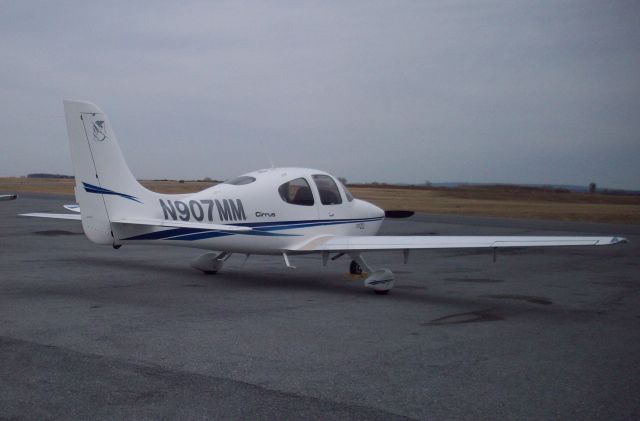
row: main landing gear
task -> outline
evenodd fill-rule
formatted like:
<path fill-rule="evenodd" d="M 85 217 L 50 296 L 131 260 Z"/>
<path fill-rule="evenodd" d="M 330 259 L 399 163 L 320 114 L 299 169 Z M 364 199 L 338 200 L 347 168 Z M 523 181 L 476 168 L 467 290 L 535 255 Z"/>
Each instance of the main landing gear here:
<path fill-rule="evenodd" d="M 388 294 L 394 285 L 394 274 L 388 269 L 381 269 L 375 270 L 366 263 L 360 253 L 351 253 L 348 255 L 353 259 L 350 265 L 350 273 L 358 275 L 363 273 L 363 268 L 368 273 L 368 277 L 364 281 L 364 286 L 373 289 L 376 294 Z"/>
<path fill-rule="evenodd" d="M 362 267 L 354 260 L 352 260 L 350 264 L 350 274 L 357 275 L 361 275 L 362 273 Z"/>
<path fill-rule="evenodd" d="M 205 273 L 206 274 L 216 274 L 220 270 L 221 270 L 224 263 L 232 254 L 228 252 L 219 252 L 221 253 L 209 252 L 211 253 L 206 253 L 194 259 L 191 263 L 192 267 Z"/>
<path fill-rule="evenodd" d="M 368 276 L 364 280 L 364 286 L 373 289 L 376 294 L 387 294 L 394 287 L 394 274 L 388 269 L 378 269 L 376 270 L 369 266 L 363 258 L 360 253 L 355 252 L 348 255 L 352 258 L 350 265 L 350 273 L 356 275 L 361 275 L 365 270 Z M 191 263 L 192 267 L 207 274 L 214 274 L 221 270 L 226 260 L 233 254 L 229 252 L 208 252 L 194 259 Z M 284 256 L 288 267 L 294 267 L 289 264 L 286 254 Z"/>

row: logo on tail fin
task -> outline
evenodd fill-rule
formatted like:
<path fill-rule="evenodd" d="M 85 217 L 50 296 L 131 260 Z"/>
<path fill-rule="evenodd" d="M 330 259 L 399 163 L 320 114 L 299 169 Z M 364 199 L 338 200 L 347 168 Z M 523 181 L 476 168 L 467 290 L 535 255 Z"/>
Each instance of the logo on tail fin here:
<path fill-rule="evenodd" d="M 93 136 L 96 141 L 104 141 L 106 138 L 105 129 L 104 124 L 105 122 L 101 120 L 98 120 L 93 123 Z"/>

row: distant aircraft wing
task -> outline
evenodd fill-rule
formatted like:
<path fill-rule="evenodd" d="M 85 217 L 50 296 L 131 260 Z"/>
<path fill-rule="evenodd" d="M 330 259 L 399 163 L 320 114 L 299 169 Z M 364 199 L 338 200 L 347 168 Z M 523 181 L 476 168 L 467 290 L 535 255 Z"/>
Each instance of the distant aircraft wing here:
<path fill-rule="evenodd" d="M 81 215 L 79 214 L 65 214 L 43 213 L 28 213 L 26 214 L 21 214 L 18 216 L 35 217 L 44 218 L 59 219 L 76 220 L 80 221 L 81 219 Z"/>
<path fill-rule="evenodd" d="M 137 225 L 158 227 L 179 228 L 186 228 L 203 229 L 217 231 L 240 232 L 252 231 L 252 228 L 244 226 L 220 224 L 199 223 L 178 221 L 171 221 L 160 219 L 123 218 L 125 219 L 111 220 L 112 223 L 128 225 Z"/>
<path fill-rule="evenodd" d="M 14 200 L 18 197 L 17 196 L 16 194 L 8 194 L 10 195 L 2 194 L 4 195 L 0 195 L 0 201 L 5 201 Z"/>
<path fill-rule="evenodd" d="M 290 251 L 294 252 L 322 252 L 326 251 L 335 252 L 368 251 L 423 249 L 490 248 L 523 247 L 574 246 L 585 246 L 608 245 L 625 242 L 626 238 L 618 237 L 586 237 L 536 236 L 327 236 L 314 239 Z"/>

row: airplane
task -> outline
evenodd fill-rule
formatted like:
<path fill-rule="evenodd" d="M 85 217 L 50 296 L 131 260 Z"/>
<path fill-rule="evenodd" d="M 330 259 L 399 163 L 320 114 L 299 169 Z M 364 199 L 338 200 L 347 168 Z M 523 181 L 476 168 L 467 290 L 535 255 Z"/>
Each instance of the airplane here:
<path fill-rule="evenodd" d="M 0 195 L 0 201 L 5 201 L 14 200 L 18 197 L 17 196 L 16 194 L 4 194 Z"/>
<path fill-rule="evenodd" d="M 196 193 L 182 194 L 163 194 L 150 191 L 141 185 L 129 170 L 107 116 L 98 106 L 86 101 L 64 100 L 64 110 L 75 179 L 75 195 L 78 205 L 65 206 L 74 214 L 29 213 L 22 216 L 80 220 L 85 234 L 94 243 L 113 246 L 116 250 L 126 244 L 169 245 L 211 250 L 191 261 L 191 266 L 207 274 L 217 273 L 233 253 L 281 256 L 287 268 L 295 268 L 290 261 L 291 256 L 306 254 L 320 254 L 324 265 L 345 255 L 350 256 L 350 273 L 366 272 L 364 285 L 379 294 L 386 294 L 393 288 L 395 280 L 392 270 L 372 268 L 363 257 L 364 252 L 397 250 L 402 252 L 406 264 L 410 249 L 431 249 L 488 248 L 492 250 L 511 247 L 582 246 L 610 245 L 627 241 L 622 237 L 503 236 L 376 236 L 385 217 L 403 217 L 413 213 L 404 211 L 388 212 L 366 201 L 355 198 L 339 180 L 326 172 L 307 168 L 267 168 L 244 174 Z"/>

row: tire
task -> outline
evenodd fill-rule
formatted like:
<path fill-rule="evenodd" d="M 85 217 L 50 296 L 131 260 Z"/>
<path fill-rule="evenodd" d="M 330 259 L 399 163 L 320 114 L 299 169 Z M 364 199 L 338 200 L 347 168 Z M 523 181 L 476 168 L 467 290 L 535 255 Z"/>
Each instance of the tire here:
<path fill-rule="evenodd" d="M 374 290 L 374 292 L 378 295 L 386 295 L 391 291 L 389 290 Z"/>
<path fill-rule="evenodd" d="M 350 266 L 350 273 L 356 275 L 361 275 L 362 273 L 362 269 L 360 265 L 355 261 L 351 261 Z"/>

